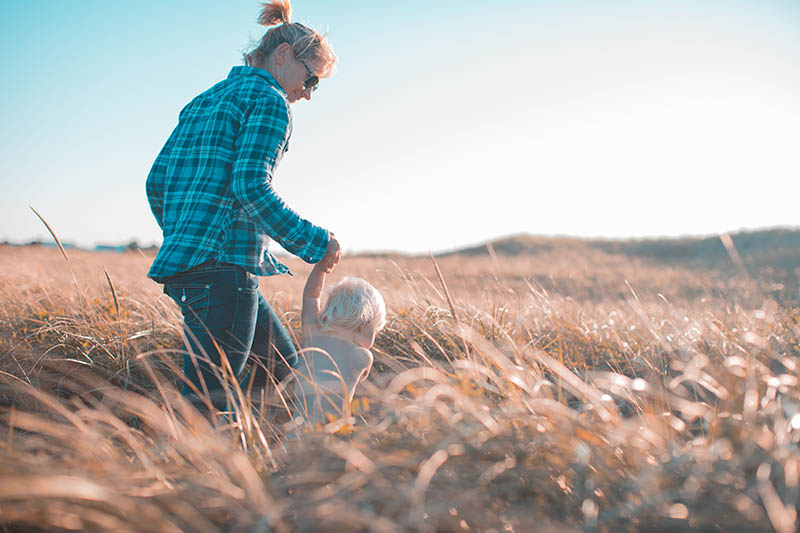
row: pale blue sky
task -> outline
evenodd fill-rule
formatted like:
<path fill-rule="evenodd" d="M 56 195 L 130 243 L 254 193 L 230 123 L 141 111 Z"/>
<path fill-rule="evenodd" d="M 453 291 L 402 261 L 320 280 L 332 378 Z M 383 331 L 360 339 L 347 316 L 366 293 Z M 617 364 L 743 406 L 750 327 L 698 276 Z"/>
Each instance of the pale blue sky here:
<path fill-rule="evenodd" d="M 698 235 L 749 228 L 799 225 L 800 161 L 800 2 L 713 0 L 470 1 L 436 0 L 429 3 L 295 0 L 295 19 L 326 31 L 341 61 L 333 78 L 323 81 L 312 102 L 294 104 L 295 127 L 291 147 L 276 174 L 275 187 L 301 215 L 335 232 L 346 250 L 440 251 L 514 233 L 615 237 Z M 4 0 L 0 8 L 0 185 L 0 240 L 24 241 L 48 236 L 28 206 L 38 209 L 63 240 L 88 245 L 100 242 L 160 242 L 160 232 L 147 207 L 143 183 L 153 159 L 176 122 L 178 112 L 192 97 L 224 77 L 262 30 L 255 22 L 258 1 L 77 1 Z"/>

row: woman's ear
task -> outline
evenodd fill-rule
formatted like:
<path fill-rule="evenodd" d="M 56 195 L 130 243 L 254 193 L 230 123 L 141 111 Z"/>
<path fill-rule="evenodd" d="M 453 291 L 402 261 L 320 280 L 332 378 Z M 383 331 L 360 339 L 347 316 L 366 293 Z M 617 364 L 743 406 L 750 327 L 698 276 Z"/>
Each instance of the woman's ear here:
<path fill-rule="evenodd" d="M 292 56 L 292 52 L 291 47 L 288 43 L 284 42 L 277 46 L 274 52 L 274 60 L 277 65 L 281 66 L 285 64 L 290 60 Z"/>

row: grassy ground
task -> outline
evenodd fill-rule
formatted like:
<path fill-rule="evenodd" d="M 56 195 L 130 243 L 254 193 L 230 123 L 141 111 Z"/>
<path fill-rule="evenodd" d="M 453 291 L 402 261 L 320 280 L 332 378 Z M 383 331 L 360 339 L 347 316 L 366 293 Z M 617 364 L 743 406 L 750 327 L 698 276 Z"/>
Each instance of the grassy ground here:
<path fill-rule="evenodd" d="M 55 249 L 0 247 L 0 515 L 4 528 L 38 527 L 44 530 L 191 531 L 418 531 L 711 530 L 796 530 L 800 495 L 800 397 L 800 312 L 773 279 L 651 263 L 606 252 L 557 247 L 535 256 L 450 256 L 437 259 L 399 257 L 345 258 L 332 277 L 364 276 L 385 295 L 390 318 L 374 349 L 377 365 L 352 406 L 353 416 L 292 436 L 287 435 L 291 400 L 278 389 L 264 399 L 236 395 L 236 415 L 207 421 L 185 404 L 174 390 L 179 376 L 180 322 L 177 308 L 145 275 L 152 258 L 141 253 L 109 254 L 69 251 L 69 262 Z M 308 265 L 290 261 L 296 275 L 262 280 L 261 290 L 292 330 L 299 335 L 299 298 Z"/>

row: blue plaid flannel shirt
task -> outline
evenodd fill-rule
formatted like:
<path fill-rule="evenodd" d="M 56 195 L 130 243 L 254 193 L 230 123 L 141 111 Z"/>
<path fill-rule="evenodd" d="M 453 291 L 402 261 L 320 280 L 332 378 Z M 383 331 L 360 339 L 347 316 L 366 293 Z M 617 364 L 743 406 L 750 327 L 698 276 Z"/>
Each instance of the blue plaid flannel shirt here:
<path fill-rule="evenodd" d="M 238 65 L 232 69 L 228 77 L 196 97 L 180 112 L 178 124 L 159 153 L 147 178 L 146 189 L 152 212 L 163 231 L 163 243 L 147 275 L 158 281 L 209 260 L 235 264 L 256 275 L 265 276 L 292 272 L 269 252 L 270 240 L 274 240 L 291 253 L 310 263 L 318 262 L 324 254 L 330 239 L 328 231 L 312 224 L 288 208 L 272 187 L 273 173 L 287 148 L 292 129 L 292 116 L 284 91 L 270 74 L 261 69 Z"/>

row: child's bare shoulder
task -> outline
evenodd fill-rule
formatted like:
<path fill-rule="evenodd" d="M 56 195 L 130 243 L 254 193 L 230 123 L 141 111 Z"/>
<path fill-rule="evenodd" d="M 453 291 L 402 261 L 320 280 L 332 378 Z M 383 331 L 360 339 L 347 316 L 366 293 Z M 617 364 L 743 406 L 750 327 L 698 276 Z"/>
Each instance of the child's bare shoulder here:
<path fill-rule="evenodd" d="M 311 327 L 310 334 L 303 344 L 304 347 L 321 349 L 327 351 L 334 357 L 338 354 L 344 355 L 350 359 L 365 360 L 372 360 L 372 355 L 370 351 L 359 346 L 347 339 L 319 328 Z"/>
<path fill-rule="evenodd" d="M 372 352 L 368 349 L 356 345 L 355 350 L 356 354 L 360 361 L 366 365 L 372 363 L 374 358 Z"/>
<path fill-rule="evenodd" d="M 342 354 L 352 361 L 358 366 L 366 366 L 372 363 L 373 357 L 371 351 L 355 344 L 350 341 L 342 341 L 341 345 L 342 349 Z"/>
<path fill-rule="evenodd" d="M 372 364 L 373 358 L 371 351 L 356 344 L 349 340 L 341 340 L 341 344 L 339 344 L 341 351 L 341 356 L 345 357 L 349 360 L 351 365 L 361 368 Z"/>

